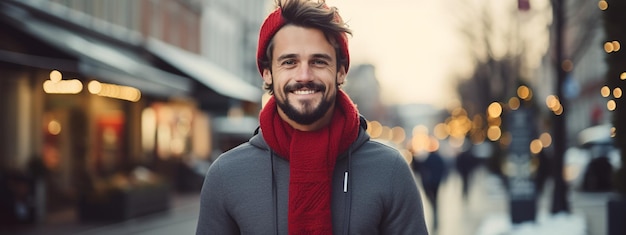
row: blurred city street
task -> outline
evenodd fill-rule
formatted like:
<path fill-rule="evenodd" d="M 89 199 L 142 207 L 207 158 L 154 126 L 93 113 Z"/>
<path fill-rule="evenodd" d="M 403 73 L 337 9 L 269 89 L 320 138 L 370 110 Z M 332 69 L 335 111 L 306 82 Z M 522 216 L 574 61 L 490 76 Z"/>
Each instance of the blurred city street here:
<path fill-rule="evenodd" d="M 376 1 L 338 0 L 327 3 L 336 6 L 351 30 L 349 71 L 340 85 L 365 121 L 368 138 L 395 147 L 411 165 L 421 191 L 426 223 L 432 235 L 626 235 L 626 110 L 622 87 L 626 86 L 626 58 L 620 44 L 626 39 L 626 1 L 477 0 L 419 1 L 405 0 L 386 5 Z M 0 0 L 0 207 L 0 235 L 71 234 L 194 234 L 199 214 L 199 195 L 207 169 L 219 156 L 260 133 L 260 114 L 272 96 L 258 61 L 261 27 L 274 0 L 148 0 L 124 1 L 62 0 Z M 464 180 L 472 169 L 473 176 L 467 185 Z"/>
<path fill-rule="evenodd" d="M 553 216 L 550 212 L 553 192 L 552 182 L 547 182 L 543 193 L 537 198 L 537 211 L 535 221 L 512 226 L 510 221 L 509 200 L 506 190 L 499 179 L 494 175 L 488 172 L 483 167 L 475 171 L 475 176 L 466 202 L 461 196 L 461 179 L 454 171 L 442 185 L 440 201 L 441 205 L 440 229 L 431 233 L 438 235 L 488 235 L 511 234 L 529 234 L 527 233 L 515 233 L 516 229 L 520 230 L 535 226 L 543 225 L 548 226 L 551 231 L 569 231 L 556 225 L 542 223 Z M 605 192 L 592 193 L 570 190 L 569 197 L 571 208 L 568 218 L 583 224 L 576 224 L 572 227 L 585 229 L 575 234 L 598 235 L 607 234 L 607 203 L 613 194 Z M 425 208 L 426 212 L 430 210 L 429 206 L 426 202 Z M 541 232 L 538 234 L 555 234 Z M 432 219 L 429 215 L 428 220 Z"/>
<path fill-rule="evenodd" d="M 439 230 L 432 229 L 433 216 L 431 210 L 431 205 L 423 198 L 426 218 L 430 233 L 434 235 L 484 235 L 507 234 L 511 233 L 496 233 L 509 218 L 508 201 L 505 190 L 497 177 L 480 167 L 476 172 L 466 200 L 461 197 L 461 177 L 453 170 L 441 186 L 440 199 L 440 215 Z M 45 234 L 50 235 L 62 234 L 91 235 L 108 235 L 153 234 L 157 235 L 174 234 L 195 234 L 199 205 L 199 195 L 195 193 L 175 195 L 171 207 L 168 211 L 156 213 L 115 223 L 79 223 L 73 210 L 50 215 L 47 222 L 41 224 L 22 227 L 14 230 L 4 231 L 0 230 L 0 234 L 27 235 Z M 607 193 L 586 193 L 576 192 L 571 195 L 572 213 L 584 220 L 584 226 L 588 231 L 587 235 L 601 235 L 606 234 L 606 202 L 611 194 Z M 551 191 L 549 183 L 546 187 L 547 193 L 540 197 L 538 204 L 537 220 L 549 215 Z"/>

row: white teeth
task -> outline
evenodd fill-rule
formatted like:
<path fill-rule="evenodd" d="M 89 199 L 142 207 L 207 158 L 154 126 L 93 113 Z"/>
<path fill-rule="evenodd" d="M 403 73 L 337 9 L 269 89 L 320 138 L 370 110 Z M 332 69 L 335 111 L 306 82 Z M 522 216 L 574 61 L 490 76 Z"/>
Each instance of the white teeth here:
<path fill-rule="evenodd" d="M 296 90 L 298 91 L 294 91 L 294 95 L 295 94 L 299 95 L 312 94 L 316 92 L 313 90 Z"/>

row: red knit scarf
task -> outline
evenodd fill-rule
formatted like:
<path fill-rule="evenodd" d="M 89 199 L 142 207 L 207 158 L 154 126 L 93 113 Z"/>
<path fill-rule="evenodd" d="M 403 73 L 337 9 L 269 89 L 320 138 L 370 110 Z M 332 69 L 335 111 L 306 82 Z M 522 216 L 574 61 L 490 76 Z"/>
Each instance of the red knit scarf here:
<path fill-rule="evenodd" d="M 290 174 L 288 214 L 289 234 L 332 234 L 331 201 L 331 180 L 338 155 L 347 150 L 358 134 L 359 119 L 357 109 L 350 99 L 343 91 L 338 90 L 337 100 L 333 116 L 329 125 L 319 130 L 313 131 L 298 131 L 281 119 L 277 112 L 276 100 L 272 96 L 260 114 L 260 125 L 264 139 L 273 150 L 290 162 Z"/>

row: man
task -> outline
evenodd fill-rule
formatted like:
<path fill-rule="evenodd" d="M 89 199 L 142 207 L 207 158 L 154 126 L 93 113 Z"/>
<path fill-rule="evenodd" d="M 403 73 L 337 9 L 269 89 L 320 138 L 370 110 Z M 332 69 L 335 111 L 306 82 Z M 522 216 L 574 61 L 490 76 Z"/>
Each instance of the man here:
<path fill-rule="evenodd" d="M 276 10 L 269 15 L 261 27 L 257 55 L 258 67 L 271 97 L 260 113 L 260 131 L 247 142 L 221 155 L 211 166 L 207 173 L 201 194 L 201 205 L 196 234 L 427 234 L 423 214 L 422 202 L 410 168 L 398 151 L 379 143 L 371 141 L 365 130 L 366 122 L 360 117 L 354 104 L 339 86 L 344 83 L 349 66 L 349 56 L 346 34 L 350 33 L 335 9 L 320 3 L 303 0 L 280 1 Z"/>

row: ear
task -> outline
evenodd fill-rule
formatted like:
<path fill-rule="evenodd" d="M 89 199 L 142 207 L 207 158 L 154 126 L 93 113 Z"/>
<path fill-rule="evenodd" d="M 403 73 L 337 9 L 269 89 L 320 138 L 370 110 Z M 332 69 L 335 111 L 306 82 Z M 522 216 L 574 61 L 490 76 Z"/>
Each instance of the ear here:
<path fill-rule="evenodd" d="M 345 66 L 341 65 L 337 73 L 337 83 L 340 84 L 344 84 L 344 81 L 345 83 L 347 72 L 346 74 Z"/>
<path fill-rule="evenodd" d="M 271 85 L 272 83 L 272 75 L 270 70 L 266 68 L 264 68 L 263 71 L 262 76 L 265 83 Z"/>

